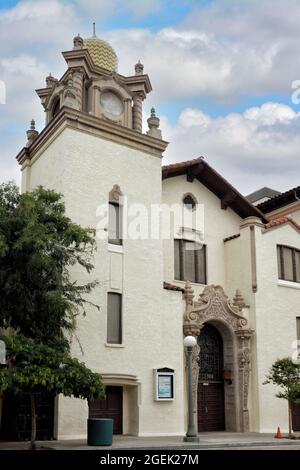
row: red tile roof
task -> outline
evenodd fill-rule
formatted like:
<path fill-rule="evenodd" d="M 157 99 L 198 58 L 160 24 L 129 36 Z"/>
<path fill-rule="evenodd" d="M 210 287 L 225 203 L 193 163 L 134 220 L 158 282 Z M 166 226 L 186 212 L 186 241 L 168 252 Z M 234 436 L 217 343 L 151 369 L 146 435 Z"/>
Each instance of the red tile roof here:
<path fill-rule="evenodd" d="M 183 292 L 181 293 L 185 292 L 185 289 L 181 287 L 177 286 L 167 282 L 164 282 L 163 285 L 164 289 L 169 290 Z"/>
<path fill-rule="evenodd" d="M 240 237 L 240 233 L 236 234 L 235 234 L 224 239 L 222 240 L 225 242 L 235 239 Z"/>
<path fill-rule="evenodd" d="M 291 218 L 287 216 L 283 216 L 276 219 L 272 220 L 266 224 L 265 223 L 265 228 L 268 229 L 281 225 L 288 223 L 292 224 L 296 229 L 300 231 L 300 225 Z"/>
<path fill-rule="evenodd" d="M 300 192 L 300 186 L 298 186 L 278 195 L 271 198 L 257 205 L 258 209 L 262 211 L 262 212 L 266 214 L 275 210 L 279 209 L 288 205 L 298 200 L 299 200 Z"/>
<path fill-rule="evenodd" d="M 196 159 L 168 165 L 162 167 L 162 180 L 186 174 L 188 181 L 192 182 L 195 178 L 217 196 L 221 201 L 221 205 L 222 209 L 226 209 L 228 206 L 238 214 L 243 219 L 250 216 L 255 216 L 261 219 L 265 222 L 268 220 L 262 212 L 258 208 L 253 205 L 238 191 L 223 177 L 206 162 L 202 156 Z"/>

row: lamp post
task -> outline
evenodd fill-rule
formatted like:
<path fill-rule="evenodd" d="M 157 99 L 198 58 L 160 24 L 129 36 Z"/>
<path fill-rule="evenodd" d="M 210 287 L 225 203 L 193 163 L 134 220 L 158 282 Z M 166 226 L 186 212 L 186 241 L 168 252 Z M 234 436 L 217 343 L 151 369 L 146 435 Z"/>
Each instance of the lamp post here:
<path fill-rule="evenodd" d="M 2 340 L 0 340 L 0 368 L 2 368 L 6 367 L 7 363 L 6 358 L 6 346 L 4 341 Z M 0 427 L 1 429 L 2 414 L 2 410 L 3 394 L 4 393 L 0 392 Z"/>
<path fill-rule="evenodd" d="M 195 347 L 197 343 L 195 336 L 186 336 L 184 339 L 184 345 L 187 349 L 188 357 L 188 429 L 186 434 L 184 437 L 184 442 L 199 442 L 199 438 L 197 434 L 194 422 L 193 410 L 194 408 L 193 398 L 192 375 L 192 355 L 193 347 Z"/>

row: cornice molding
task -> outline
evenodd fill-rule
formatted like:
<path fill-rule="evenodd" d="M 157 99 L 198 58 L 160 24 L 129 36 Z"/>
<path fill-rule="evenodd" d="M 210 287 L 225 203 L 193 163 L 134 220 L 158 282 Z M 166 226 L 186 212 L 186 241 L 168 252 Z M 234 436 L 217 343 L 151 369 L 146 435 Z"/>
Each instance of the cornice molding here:
<path fill-rule="evenodd" d="M 21 166 L 27 159 L 32 160 L 35 155 L 45 144 L 54 133 L 62 126 L 88 133 L 96 137 L 100 137 L 144 152 L 157 157 L 162 158 L 162 154 L 167 147 L 168 142 L 146 135 L 140 133 L 136 131 L 107 120 L 93 116 L 83 112 L 72 109 L 67 107 L 63 107 L 55 118 L 49 122 L 49 123 L 29 147 L 24 147 L 15 158 Z"/>

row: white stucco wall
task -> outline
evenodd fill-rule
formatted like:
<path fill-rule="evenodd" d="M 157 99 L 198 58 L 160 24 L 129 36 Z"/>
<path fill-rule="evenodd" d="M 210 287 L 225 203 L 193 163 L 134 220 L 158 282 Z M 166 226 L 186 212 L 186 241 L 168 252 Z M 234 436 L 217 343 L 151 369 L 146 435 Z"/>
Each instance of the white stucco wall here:
<path fill-rule="evenodd" d="M 138 409 L 139 420 L 137 432 L 141 435 L 178 434 L 184 433 L 183 390 L 182 306 L 181 293 L 163 291 L 163 267 L 162 244 L 160 240 L 125 240 L 123 245 L 122 282 L 116 292 L 123 292 L 123 344 L 119 346 L 106 346 L 106 304 L 107 292 L 110 287 L 111 257 L 107 241 L 98 240 L 92 278 L 98 279 L 100 283 L 89 299 L 100 306 L 100 311 L 92 307 L 87 308 L 87 318 L 78 318 L 78 336 L 84 352 L 83 356 L 75 340 L 73 352 L 91 368 L 102 373 L 129 374 L 135 375 L 140 384 Z M 97 223 L 96 210 L 99 205 L 107 203 L 110 190 L 118 183 L 129 204 L 142 202 L 148 210 L 151 203 L 159 203 L 161 199 L 161 162 L 160 158 L 78 131 L 65 129 L 34 163 L 31 169 L 30 182 L 31 189 L 40 184 L 63 192 L 68 215 L 83 226 L 95 228 Z M 82 402 L 71 399 L 61 399 L 59 405 L 58 438 L 84 436 L 86 430 L 87 406 Z M 174 402 L 156 403 L 153 398 L 153 368 L 168 367 L 176 371 L 176 397 Z M 77 268 L 73 273 L 79 283 L 87 281 L 88 277 Z M 124 414 L 128 413 L 128 404 L 124 402 Z"/>
<path fill-rule="evenodd" d="M 257 238 L 258 291 L 256 295 L 256 321 L 258 381 L 260 416 L 260 432 L 274 432 L 279 425 L 286 432 L 288 420 L 287 404 L 284 400 L 275 398 L 276 389 L 271 385 L 262 385 L 271 366 L 275 360 L 291 356 L 293 352 L 292 344 L 296 339 L 296 317 L 300 315 L 300 285 L 290 282 L 290 287 L 279 285 L 278 276 L 276 244 L 282 244 L 300 249 L 300 242 L 299 233 L 287 223 L 264 232 L 258 231 Z"/>
<path fill-rule="evenodd" d="M 199 182 L 188 183 L 184 175 L 167 179 L 161 183 L 161 162 L 159 158 L 82 132 L 66 129 L 54 139 L 49 146 L 41 151 L 42 156 L 35 161 L 25 179 L 29 189 L 40 184 L 64 193 L 67 211 L 71 218 L 83 226 L 95 228 L 97 223 L 96 212 L 98 205 L 108 203 L 108 194 L 114 185 L 118 184 L 130 203 L 143 203 L 148 210 L 153 203 L 181 204 L 184 193 L 192 193 L 200 204 L 204 204 L 204 242 L 207 246 L 207 284 L 222 285 L 229 298 L 233 298 L 236 288 L 240 289 L 249 308 L 243 310 L 255 334 L 252 344 L 252 368 L 249 393 L 250 427 L 251 431 L 274 432 L 279 425 L 285 431 L 287 424 L 287 408 L 285 402 L 276 398 L 274 387 L 262 384 L 269 369 L 275 359 L 292 355 L 292 343 L 296 338 L 296 316 L 300 316 L 300 286 L 287 287 L 278 284 L 276 244 L 290 245 L 300 249 L 299 233 L 287 224 L 265 232 L 260 226 L 255 226 L 257 293 L 252 290 L 250 227 L 240 228 L 241 218 L 229 208 L 222 211 L 219 199 Z M 133 394 L 129 385 L 124 386 L 124 432 L 135 432 L 142 435 L 184 434 L 184 380 L 182 340 L 182 320 L 183 304 L 180 292 L 162 290 L 163 279 L 181 286 L 185 283 L 174 279 L 174 248 L 173 239 L 162 241 L 158 240 L 125 240 L 121 253 L 110 252 L 107 241 L 97 240 L 98 249 L 95 255 L 95 269 L 91 277 L 99 280 L 100 284 L 91 295 L 91 300 L 100 306 L 100 311 L 88 307 L 86 318 L 78 318 L 78 336 L 84 352 L 82 356 L 78 343 L 74 342 L 73 352 L 91 368 L 102 373 L 133 374 L 136 378 L 138 385 Z M 60 438 L 81 437 L 86 435 L 87 402 L 62 397 L 59 401 L 57 431 Z M 106 345 L 106 302 L 108 290 L 123 293 L 123 343 L 119 346 Z M 153 368 L 172 367 L 176 373 L 176 397 L 174 402 L 156 403 L 153 398 Z M 91 280 L 77 268 L 74 272 L 74 277 L 80 282 Z M 205 286 L 193 284 L 196 298 Z M 223 239 L 238 233 L 240 237 L 224 243 Z"/>
<path fill-rule="evenodd" d="M 241 290 L 246 302 L 249 306 L 248 313 L 250 321 L 250 327 L 256 332 L 252 341 L 252 366 L 249 401 L 250 419 L 250 429 L 254 431 L 274 433 L 279 425 L 283 431 L 287 431 L 288 416 L 286 402 L 275 397 L 276 388 L 271 385 L 262 385 L 270 368 L 277 359 L 291 356 L 293 351 L 292 344 L 296 339 L 296 317 L 300 315 L 300 285 L 293 283 L 283 286 L 278 279 L 277 256 L 277 244 L 281 244 L 300 248 L 299 233 L 287 223 L 272 229 L 267 230 L 255 225 L 256 266 L 257 278 L 257 292 L 252 291 L 250 236 L 249 227 L 242 228 L 240 238 L 226 242 L 225 247 L 227 255 L 228 279 L 231 285 L 236 285 Z"/>
<path fill-rule="evenodd" d="M 225 253 L 223 239 L 238 233 L 241 219 L 236 213 L 229 208 L 226 211 L 221 209 L 220 199 L 216 196 L 197 180 L 195 179 L 193 183 L 188 182 L 185 175 L 169 178 L 163 181 L 162 200 L 164 204 L 182 204 L 183 196 L 187 193 L 193 194 L 199 204 L 203 205 L 204 213 L 204 243 L 206 246 L 207 268 L 207 284 L 222 285 L 225 289 L 226 285 L 226 270 Z M 174 239 L 164 241 L 164 279 L 182 286 L 184 283 L 174 279 Z M 198 284 L 193 284 L 193 288 L 197 297 L 204 287 Z"/>

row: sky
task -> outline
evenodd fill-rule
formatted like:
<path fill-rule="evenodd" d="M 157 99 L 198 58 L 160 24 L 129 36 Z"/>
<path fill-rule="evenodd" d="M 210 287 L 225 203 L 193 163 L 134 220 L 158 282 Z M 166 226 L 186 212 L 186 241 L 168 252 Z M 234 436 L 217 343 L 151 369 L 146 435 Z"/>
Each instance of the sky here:
<path fill-rule="evenodd" d="M 60 52 L 72 49 L 74 36 L 79 32 L 83 38 L 92 35 L 92 22 L 96 22 L 98 36 L 110 42 L 117 52 L 119 63 L 119 72 L 123 75 L 133 75 L 136 61 L 141 60 L 152 82 L 153 90 L 144 103 L 144 123 L 153 105 L 160 119 L 163 136 L 170 143 L 163 160 L 164 164 L 192 159 L 201 156 L 245 195 L 265 185 L 281 192 L 299 185 L 300 165 L 299 151 L 300 147 L 300 0 L 19 0 L 0 0 L 0 182 L 11 180 L 20 181 L 20 172 L 15 157 L 26 142 L 26 131 L 32 118 L 36 119 L 36 127 L 40 132 L 44 126 L 44 111 L 34 90 L 45 86 L 45 78 L 50 72 L 59 79 L 67 67 Z"/>

